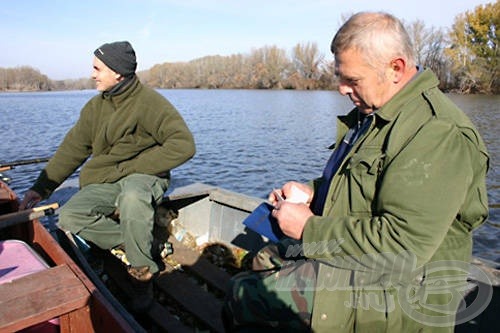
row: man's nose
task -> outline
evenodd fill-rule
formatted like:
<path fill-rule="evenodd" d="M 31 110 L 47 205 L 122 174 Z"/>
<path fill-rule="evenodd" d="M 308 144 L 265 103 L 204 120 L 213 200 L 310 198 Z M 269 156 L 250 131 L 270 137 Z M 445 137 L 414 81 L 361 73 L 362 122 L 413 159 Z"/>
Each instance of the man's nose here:
<path fill-rule="evenodd" d="M 352 88 L 348 85 L 344 83 L 340 82 L 338 88 L 338 90 L 341 95 L 345 96 L 352 93 Z"/>

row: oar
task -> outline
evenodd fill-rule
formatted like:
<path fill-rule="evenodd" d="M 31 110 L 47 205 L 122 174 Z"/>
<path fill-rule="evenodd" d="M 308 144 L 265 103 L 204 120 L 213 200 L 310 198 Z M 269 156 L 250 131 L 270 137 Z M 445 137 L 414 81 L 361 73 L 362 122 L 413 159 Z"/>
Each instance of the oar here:
<path fill-rule="evenodd" d="M 52 215 L 59 206 L 57 202 L 43 206 L 36 207 L 12 213 L 0 215 L 0 228 L 2 228 L 22 223 L 36 219 L 45 216 Z"/>
<path fill-rule="evenodd" d="M 24 160 L 20 160 L 3 163 L 0 163 L 0 172 L 2 171 L 9 170 L 16 166 L 31 164 L 47 162 L 51 159 L 48 157 L 44 157 L 42 158 L 37 158 Z"/>

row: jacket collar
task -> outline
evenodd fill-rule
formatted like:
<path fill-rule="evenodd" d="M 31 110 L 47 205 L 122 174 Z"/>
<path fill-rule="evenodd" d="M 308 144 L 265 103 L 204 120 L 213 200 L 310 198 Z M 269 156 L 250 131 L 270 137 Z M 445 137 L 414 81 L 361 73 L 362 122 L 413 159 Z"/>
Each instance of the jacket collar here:
<path fill-rule="evenodd" d="M 430 69 L 426 69 L 418 72 L 407 84 L 404 88 L 395 95 L 383 106 L 375 112 L 375 124 L 382 122 L 388 123 L 394 120 L 400 113 L 404 105 L 408 103 L 428 89 L 435 88 L 438 86 L 439 82 L 434 73 Z M 337 135 L 336 142 L 342 139 L 348 129 L 356 125 L 358 121 L 358 109 L 354 107 L 348 114 L 344 115 L 338 116 L 337 127 Z M 328 148 L 332 148 L 336 145 L 334 144 Z"/>
<path fill-rule="evenodd" d="M 395 95 L 383 106 L 377 111 L 377 116 L 389 122 L 395 119 L 401 111 L 404 105 L 410 103 L 424 92 L 432 88 L 437 88 L 439 84 L 439 81 L 433 72 L 429 69 L 425 69 L 425 70 L 417 72 L 413 78 L 407 83 L 405 87 Z"/>
<path fill-rule="evenodd" d="M 103 99 L 110 101 L 117 104 L 126 99 L 136 90 L 140 83 L 140 82 L 136 75 L 130 80 L 130 81 L 125 83 L 125 84 L 122 88 L 121 86 L 120 92 L 119 92 L 115 94 L 111 94 L 104 92 L 101 95 Z"/>

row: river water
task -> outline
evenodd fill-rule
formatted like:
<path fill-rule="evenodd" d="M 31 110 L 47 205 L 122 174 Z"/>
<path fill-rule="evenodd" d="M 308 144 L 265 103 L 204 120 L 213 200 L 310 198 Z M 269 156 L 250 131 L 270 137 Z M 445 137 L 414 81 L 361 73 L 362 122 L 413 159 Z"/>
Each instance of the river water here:
<path fill-rule="evenodd" d="M 192 160 L 173 171 L 172 188 L 195 182 L 202 182 L 249 195 L 264 198 L 273 187 L 277 187 L 290 180 L 306 181 L 319 175 L 330 153 L 326 148 L 335 140 L 335 116 L 346 113 L 351 107 L 350 101 L 336 92 L 326 91 L 210 90 L 158 90 L 178 108 L 194 134 L 198 152 Z M 65 134 L 78 118 L 80 109 L 97 92 L 88 90 L 83 91 L 27 93 L 0 93 L 0 130 L 1 136 L 0 163 L 52 156 Z M 500 181 L 498 163 L 500 156 L 498 131 L 500 96 L 471 96 L 449 95 L 470 117 L 481 133 L 491 155 L 491 162 L 487 182 L 490 205 L 489 221 L 475 232 L 474 255 L 500 263 Z M 44 163 L 16 167 L 2 174 L 12 179 L 10 185 L 21 197 L 36 178 Z"/>

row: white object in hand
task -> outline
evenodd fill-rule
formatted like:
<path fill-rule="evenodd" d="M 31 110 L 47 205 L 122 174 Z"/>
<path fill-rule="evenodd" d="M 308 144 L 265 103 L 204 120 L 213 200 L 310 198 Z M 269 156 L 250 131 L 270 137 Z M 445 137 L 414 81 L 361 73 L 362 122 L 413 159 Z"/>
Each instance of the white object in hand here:
<path fill-rule="evenodd" d="M 308 194 L 301 190 L 296 186 L 292 186 L 289 194 L 286 198 L 286 201 L 288 201 L 292 203 L 308 203 L 309 198 Z"/>

